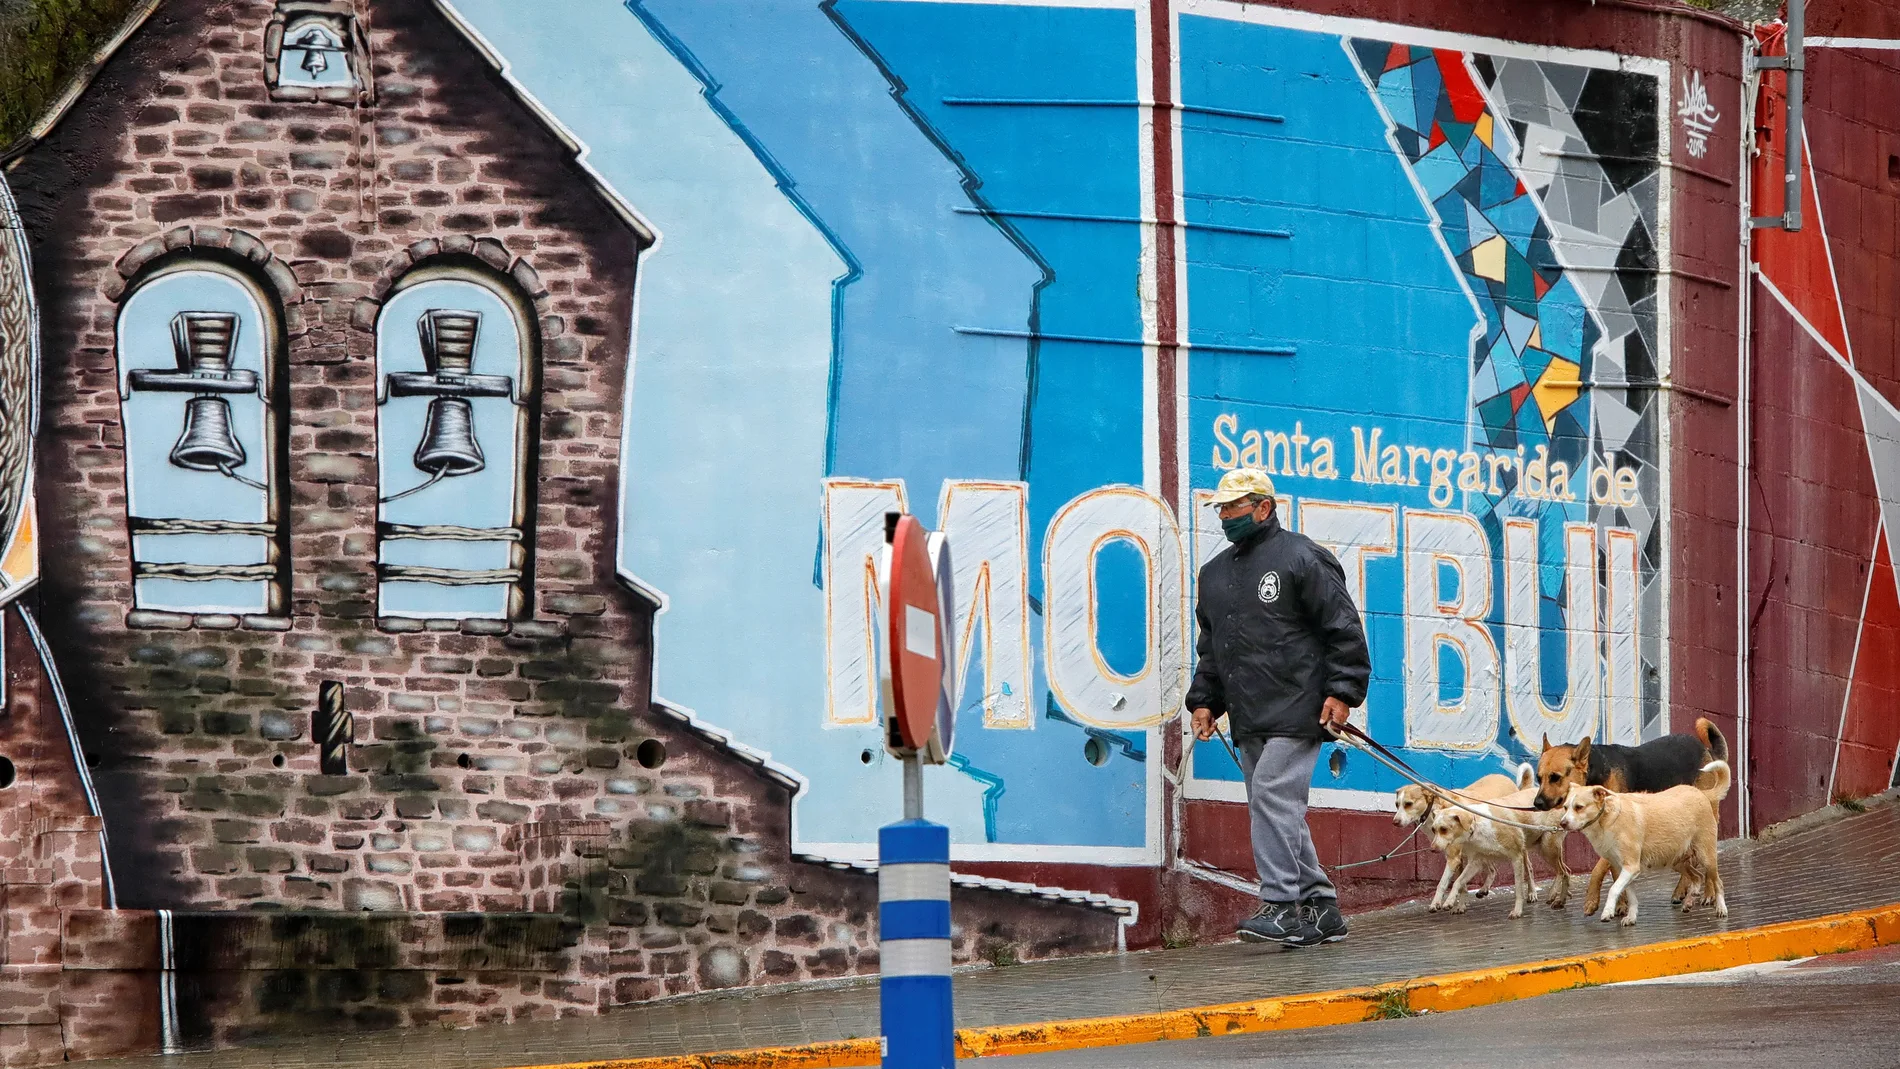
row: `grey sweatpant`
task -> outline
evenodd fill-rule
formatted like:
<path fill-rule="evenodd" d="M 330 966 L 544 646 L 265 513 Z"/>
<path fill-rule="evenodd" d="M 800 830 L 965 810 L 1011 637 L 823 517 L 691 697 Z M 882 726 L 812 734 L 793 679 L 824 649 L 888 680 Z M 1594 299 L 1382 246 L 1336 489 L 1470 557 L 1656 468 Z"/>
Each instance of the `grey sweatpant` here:
<path fill-rule="evenodd" d="M 1285 903 L 1336 896 L 1335 888 L 1319 865 L 1306 817 L 1311 780 L 1322 745 L 1319 740 L 1273 737 L 1241 741 L 1240 748 L 1246 779 L 1253 855 L 1260 880 L 1260 897 L 1266 902 Z"/>

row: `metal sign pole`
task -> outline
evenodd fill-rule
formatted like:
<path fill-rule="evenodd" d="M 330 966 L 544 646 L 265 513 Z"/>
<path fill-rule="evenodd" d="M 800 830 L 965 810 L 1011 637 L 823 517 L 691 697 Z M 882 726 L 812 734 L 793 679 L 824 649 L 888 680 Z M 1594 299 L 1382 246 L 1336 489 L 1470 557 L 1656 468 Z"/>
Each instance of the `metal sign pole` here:
<path fill-rule="evenodd" d="M 918 755 L 914 753 L 903 758 L 903 816 L 906 821 L 920 821 L 924 820 L 923 809 L 923 793 L 922 762 Z"/>

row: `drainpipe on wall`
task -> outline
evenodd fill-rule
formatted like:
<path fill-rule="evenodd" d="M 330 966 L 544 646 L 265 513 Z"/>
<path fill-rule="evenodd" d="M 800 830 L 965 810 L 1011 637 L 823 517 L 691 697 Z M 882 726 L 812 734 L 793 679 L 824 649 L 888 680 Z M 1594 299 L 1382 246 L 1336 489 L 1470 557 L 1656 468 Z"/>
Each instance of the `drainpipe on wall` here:
<path fill-rule="evenodd" d="M 1753 35 L 1744 38 L 1741 131 L 1738 149 L 1740 170 L 1738 316 L 1737 442 L 1738 468 L 1738 570 L 1735 603 L 1737 635 L 1736 680 L 1737 684 L 1736 737 L 1731 755 L 1737 803 L 1738 835 L 1747 839 L 1751 832 L 1751 772 L 1749 767 L 1751 710 L 1750 575 L 1750 516 L 1752 469 L 1752 379 L 1753 371 L 1752 302 L 1754 271 L 1752 260 L 1752 227 L 1753 158 L 1757 151 L 1755 128 L 1760 77 L 1755 68 L 1757 45 Z"/>
<path fill-rule="evenodd" d="M 1787 100 L 1784 163 L 1784 212 L 1779 216 L 1763 216 L 1750 218 L 1750 228 L 1777 227 L 1792 233 L 1801 229 L 1801 181 L 1803 144 L 1804 36 L 1805 0 L 1787 0 L 1786 15 L 1785 56 L 1755 56 L 1749 68 L 1752 72 L 1774 69 L 1787 70 Z"/>

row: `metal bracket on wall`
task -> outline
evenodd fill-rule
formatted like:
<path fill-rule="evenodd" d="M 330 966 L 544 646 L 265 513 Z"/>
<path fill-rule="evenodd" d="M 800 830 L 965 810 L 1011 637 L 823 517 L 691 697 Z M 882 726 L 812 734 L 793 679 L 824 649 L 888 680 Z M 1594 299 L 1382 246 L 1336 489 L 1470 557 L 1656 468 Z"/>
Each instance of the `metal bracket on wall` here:
<path fill-rule="evenodd" d="M 1784 213 L 1778 216 L 1750 217 L 1750 229 L 1777 227 L 1790 232 L 1800 231 L 1802 223 L 1801 165 L 1803 146 L 1803 107 L 1805 63 L 1804 42 L 1805 0 L 1787 0 L 1785 56 L 1754 56 L 1751 60 L 1751 71 L 1782 70 L 1787 71 L 1787 129 L 1784 159 Z"/>
<path fill-rule="evenodd" d="M 1650 390 L 1678 393 L 1720 407 L 1731 407 L 1734 402 L 1733 398 L 1715 391 L 1705 390 L 1671 381 L 1659 380 L 1644 381 L 1638 380 L 1611 381 L 1597 380 L 1588 381 L 1574 380 L 1545 380 L 1545 385 L 1562 388 L 1620 390 Z"/>
<path fill-rule="evenodd" d="M 312 725 L 314 741 L 318 744 L 320 770 L 325 775 L 348 775 L 348 749 L 354 742 L 354 721 L 346 706 L 341 681 L 324 680 L 319 685 L 318 708 Z"/>

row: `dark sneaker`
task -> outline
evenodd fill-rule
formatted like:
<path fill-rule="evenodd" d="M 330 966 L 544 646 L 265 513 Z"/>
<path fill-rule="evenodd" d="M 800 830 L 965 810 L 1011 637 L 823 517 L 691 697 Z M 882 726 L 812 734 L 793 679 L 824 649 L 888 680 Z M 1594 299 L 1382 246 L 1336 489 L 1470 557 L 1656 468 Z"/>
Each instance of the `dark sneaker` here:
<path fill-rule="evenodd" d="M 1276 942 L 1288 947 L 1302 948 L 1316 945 L 1324 941 L 1325 935 L 1304 916 L 1301 909 L 1291 903 L 1265 903 L 1254 916 L 1241 923 L 1237 931 L 1238 938 L 1250 942 Z"/>
<path fill-rule="evenodd" d="M 1346 920 L 1338 908 L 1336 898 L 1314 898 L 1300 904 L 1300 913 L 1303 919 L 1321 933 L 1325 942 L 1336 942 L 1346 939 L 1349 929 Z"/>

